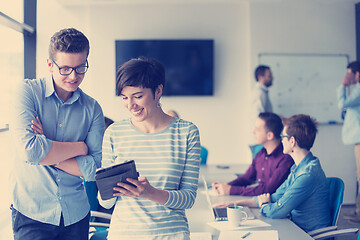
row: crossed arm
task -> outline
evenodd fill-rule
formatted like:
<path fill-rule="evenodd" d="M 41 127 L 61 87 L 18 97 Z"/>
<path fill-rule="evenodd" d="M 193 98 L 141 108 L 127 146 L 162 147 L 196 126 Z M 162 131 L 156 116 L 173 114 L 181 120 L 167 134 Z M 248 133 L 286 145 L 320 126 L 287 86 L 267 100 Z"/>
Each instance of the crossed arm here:
<path fill-rule="evenodd" d="M 83 176 L 78 165 L 77 161 L 75 157 L 88 154 L 88 149 L 87 145 L 83 142 L 63 142 L 53 141 L 52 145 L 50 150 L 43 160 L 38 164 L 43 165 L 55 165 L 55 167 L 64 171 L 72 175 L 79 176 Z M 38 117 L 35 118 L 37 119 L 30 122 L 32 123 L 31 127 L 34 131 L 35 134 L 44 135 L 43 128 L 41 123 Z"/>

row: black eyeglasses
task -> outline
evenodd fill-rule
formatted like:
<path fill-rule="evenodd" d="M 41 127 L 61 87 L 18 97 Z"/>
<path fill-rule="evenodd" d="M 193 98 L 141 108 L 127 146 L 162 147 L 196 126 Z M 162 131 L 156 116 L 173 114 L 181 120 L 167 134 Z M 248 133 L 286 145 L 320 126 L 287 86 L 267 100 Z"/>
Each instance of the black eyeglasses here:
<path fill-rule="evenodd" d="M 82 66 L 74 67 L 59 67 L 53 59 L 50 60 L 58 67 L 60 75 L 70 75 L 73 71 L 74 69 L 77 74 L 85 74 L 89 67 L 87 59 L 86 61 L 86 65 Z"/>
<path fill-rule="evenodd" d="M 291 136 L 280 134 L 281 139 L 285 138 L 285 137 L 289 139 L 292 137 L 293 136 Z"/>

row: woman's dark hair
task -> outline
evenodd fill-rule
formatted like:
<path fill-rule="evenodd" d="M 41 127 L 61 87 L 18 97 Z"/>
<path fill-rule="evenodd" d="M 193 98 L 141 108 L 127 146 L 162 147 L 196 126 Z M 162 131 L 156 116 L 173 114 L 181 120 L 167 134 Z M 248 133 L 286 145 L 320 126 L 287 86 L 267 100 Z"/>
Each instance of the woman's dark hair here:
<path fill-rule="evenodd" d="M 160 61 L 153 59 L 141 57 L 141 58 L 132 59 L 126 62 L 119 67 L 117 71 L 116 82 L 116 95 L 120 96 L 123 89 L 128 86 L 146 88 L 150 88 L 155 96 L 155 92 L 159 85 L 163 85 L 165 88 L 165 70 L 164 66 Z"/>
<path fill-rule="evenodd" d="M 287 128 L 286 130 L 286 134 L 294 137 L 296 141 L 300 148 L 305 148 L 303 149 L 309 150 L 311 149 L 314 143 L 317 132 L 317 122 L 313 117 L 312 119 L 309 115 L 299 114 L 300 115 L 295 115 L 289 118 L 284 120 L 284 123 Z"/>

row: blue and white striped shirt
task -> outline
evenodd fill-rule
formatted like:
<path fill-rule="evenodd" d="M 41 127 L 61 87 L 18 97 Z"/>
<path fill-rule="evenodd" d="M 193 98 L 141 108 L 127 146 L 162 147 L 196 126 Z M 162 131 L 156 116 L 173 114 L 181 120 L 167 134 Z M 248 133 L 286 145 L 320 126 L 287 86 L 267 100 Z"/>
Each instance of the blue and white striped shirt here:
<path fill-rule="evenodd" d="M 109 239 L 119 239 L 119 237 L 124 237 L 128 238 L 141 236 L 148 237 L 159 235 L 165 235 L 189 232 L 185 209 L 191 208 L 195 201 L 198 184 L 198 180 L 200 159 L 200 143 L 199 132 L 196 126 L 190 122 L 177 118 L 165 129 L 156 133 L 145 133 L 138 130 L 132 125 L 129 119 L 114 123 L 106 131 L 103 143 L 103 157 L 102 164 L 104 167 L 129 160 L 135 160 L 136 166 L 140 176 L 145 176 L 153 187 L 169 191 L 169 200 L 163 205 L 142 198 L 118 197 L 112 217 L 111 224 L 109 231 Z"/>

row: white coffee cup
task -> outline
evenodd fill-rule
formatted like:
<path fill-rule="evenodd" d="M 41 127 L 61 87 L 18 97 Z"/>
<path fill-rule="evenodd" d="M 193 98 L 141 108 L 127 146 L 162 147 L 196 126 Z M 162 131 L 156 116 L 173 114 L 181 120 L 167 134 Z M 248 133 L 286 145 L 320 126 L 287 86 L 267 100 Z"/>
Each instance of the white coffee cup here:
<path fill-rule="evenodd" d="M 240 225 L 242 221 L 246 221 L 248 217 L 247 214 L 242 206 L 231 206 L 227 207 L 227 215 L 228 221 L 233 227 L 237 227 Z"/>

